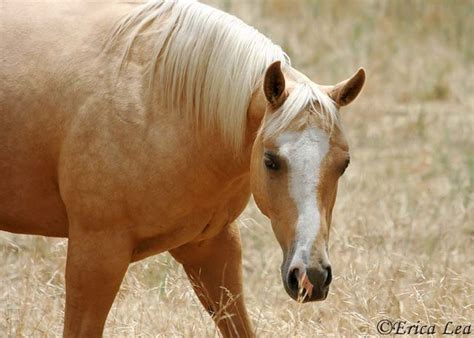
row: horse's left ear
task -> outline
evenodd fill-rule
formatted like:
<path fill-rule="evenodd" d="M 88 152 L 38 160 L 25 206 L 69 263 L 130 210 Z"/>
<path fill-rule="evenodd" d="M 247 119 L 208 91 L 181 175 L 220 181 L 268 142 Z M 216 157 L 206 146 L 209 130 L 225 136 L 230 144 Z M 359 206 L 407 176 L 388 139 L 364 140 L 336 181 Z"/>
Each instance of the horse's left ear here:
<path fill-rule="evenodd" d="M 339 106 L 345 106 L 351 103 L 358 95 L 361 91 L 364 85 L 366 76 L 364 68 L 360 68 L 352 77 L 348 79 L 337 84 L 329 89 L 328 94 L 335 102 Z"/>

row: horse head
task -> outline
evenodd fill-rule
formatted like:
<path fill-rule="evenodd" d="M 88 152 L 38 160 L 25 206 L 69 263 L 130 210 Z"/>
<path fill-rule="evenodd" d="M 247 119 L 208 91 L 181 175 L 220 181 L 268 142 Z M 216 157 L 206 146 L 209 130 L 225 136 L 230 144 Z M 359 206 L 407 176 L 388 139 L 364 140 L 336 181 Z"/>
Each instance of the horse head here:
<path fill-rule="evenodd" d="M 339 115 L 339 108 L 348 105 L 357 97 L 363 86 L 365 79 L 365 73 L 363 69 L 358 70 L 352 77 L 334 86 L 322 86 L 316 84 L 288 65 L 283 66 L 279 60 L 267 67 L 261 88 L 260 104 L 265 106 L 265 113 L 258 133 L 253 146 L 251 160 L 251 189 L 258 207 L 270 219 L 274 233 L 283 251 L 283 260 L 281 271 L 284 286 L 287 292 L 293 299 L 304 302 L 326 299 L 332 278 L 331 266 L 328 254 L 328 242 L 333 208 L 335 201 L 339 179 L 349 164 L 349 146 L 344 134 Z"/>

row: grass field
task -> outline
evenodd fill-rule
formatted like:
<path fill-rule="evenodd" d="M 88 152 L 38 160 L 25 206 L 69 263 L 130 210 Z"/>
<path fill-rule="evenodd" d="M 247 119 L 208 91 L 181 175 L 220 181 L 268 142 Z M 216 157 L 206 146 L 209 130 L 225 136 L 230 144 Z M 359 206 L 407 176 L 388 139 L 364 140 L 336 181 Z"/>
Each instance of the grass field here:
<path fill-rule="evenodd" d="M 292 59 L 294 65 L 319 83 L 334 83 L 347 77 L 360 66 L 364 66 L 368 72 L 367 85 L 361 97 L 342 114 L 351 147 L 351 164 L 340 184 L 330 241 L 330 255 L 333 267 L 334 278 L 328 299 L 321 303 L 297 304 L 286 295 L 278 273 L 282 255 L 268 222 L 251 202 L 240 219 L 244 247 L 244 271 L 247 303 L 258 336 L 296 336 L 377 334 L 376 323 L 383 318 L 436 325 L 439 331 L 449 322 L 474 325 L 474 42 L 474 2 L 470 1 L 278 0 L 256 1 L 216 0 L 208 2 L 237 15 L 284 47 Z M 64 299 L 64 271 L 67 242 L 63 240 L 14 235 L 0 232 L 0 336 L 55 336 L 61 334 Z M 217 336 L 215 327 L 196 299 L 180 266 L 167 253 L 131 265 L 107 321 L 105 336 Z"/>

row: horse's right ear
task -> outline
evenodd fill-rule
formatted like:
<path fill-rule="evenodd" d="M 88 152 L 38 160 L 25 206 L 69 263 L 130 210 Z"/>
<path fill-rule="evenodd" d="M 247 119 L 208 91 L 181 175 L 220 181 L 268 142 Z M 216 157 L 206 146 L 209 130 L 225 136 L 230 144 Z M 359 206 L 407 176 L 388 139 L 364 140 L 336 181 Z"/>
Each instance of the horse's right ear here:
<path fill-rule="evenodd" d="M 283 73 L 281 69 L 281 61 L 275 61 L 268 67 L 265 73 L 264 79 L 263 86 L 264 93 L 267 100 L 274 109 L 278 108 L 282 105 L 286 98 L 285 83 L 285 78 Z"/>

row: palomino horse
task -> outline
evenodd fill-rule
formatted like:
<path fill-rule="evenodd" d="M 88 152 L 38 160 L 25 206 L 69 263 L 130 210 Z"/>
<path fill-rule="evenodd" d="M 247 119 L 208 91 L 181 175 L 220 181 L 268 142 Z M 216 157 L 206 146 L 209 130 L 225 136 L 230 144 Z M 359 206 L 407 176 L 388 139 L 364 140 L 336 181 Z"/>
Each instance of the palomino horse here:
<path fill-rule="evenodd" d="M 340 123 L 339 108 L 352 102 L 363 86 L 365 75 L 362 69 L 349 79 L 334 86 L 319 86 L 293 68 L 282 50 L 254 29 L 232 16 L 197 2 L 172 0 L 155 0 L 144 5 L 91 3 L 3 3 L 1 12 L 0 99 L 0 229 L 11 232 L 68 238 L 64 336 L 101 336 L 109 310 L 129 264 L 154 254 L 168 251 L 182 264 L 206 310 L 212 315 L 224 336 L 253 336 L 242 293 L 241 242 L 235 220 L 245 207 L 251 192 L 262 212 L 270 218 L 275 235 L 283 251 L 282 277 L 285 289 L 292 298 L 306 301 L 325 300 L 332 277 L 327 247 L 331 217 L 339 178 L 349 163 L 348 147 Z"/>

